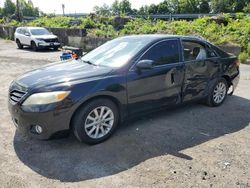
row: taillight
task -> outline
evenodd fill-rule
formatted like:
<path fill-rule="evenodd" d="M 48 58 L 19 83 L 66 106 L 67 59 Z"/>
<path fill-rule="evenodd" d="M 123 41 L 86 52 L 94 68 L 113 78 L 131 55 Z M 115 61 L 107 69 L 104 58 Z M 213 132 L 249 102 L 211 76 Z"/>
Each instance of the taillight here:
<path fill-rule="evenodd" d="M 239 61 L 238 59 L 234 61 L 234 64 L 239 67 L 240 65 L 240 59 Z"/>

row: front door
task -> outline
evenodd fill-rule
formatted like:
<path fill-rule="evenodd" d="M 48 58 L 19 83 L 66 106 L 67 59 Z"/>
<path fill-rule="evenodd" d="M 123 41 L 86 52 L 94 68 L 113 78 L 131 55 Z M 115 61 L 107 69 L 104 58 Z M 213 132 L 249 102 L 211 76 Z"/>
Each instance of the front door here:
<path fill-rule="evenodd" d="M 127 82 L 128 101 L 129 107 L 129 112 L 133 114 L 137 112 L 165 105 L 178 103 L 181 99 L 181 89 L 184 76 L 183 63 L 180 62 L 180 44 L 179 40 L 172 39 L 170 40 L 165 40 L 157 43 L 152 46 L 139 60 L 153 60 L 154 62 L 152 69 L 146 69 L 138 70 L 135 65 L 128 73 Z"/>

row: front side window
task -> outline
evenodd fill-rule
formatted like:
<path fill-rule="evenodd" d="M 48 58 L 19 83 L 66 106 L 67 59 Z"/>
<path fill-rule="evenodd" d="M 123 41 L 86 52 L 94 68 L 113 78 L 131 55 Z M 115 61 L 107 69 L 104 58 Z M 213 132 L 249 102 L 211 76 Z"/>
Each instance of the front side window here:
<path fill-rule="evenodd" d="M 200 43 L 185 41 L 182 42 L 183 48 L 184 60 L 187 61 L 202 60 L 207 59 L 207 52 L 205 46 L 201 45 Z"/>
<path fill-rule="evenodd" d="M 179 62 L 179 52 L 178 41 L 176 40 L 167 40 L 169 41 L 164 41 L 159 43 L 154 46 L 143 56 L 141 60 L 153 60 L 154 62 L 154 66 L 156 66 L 168 64 L 175 63 Z"/>

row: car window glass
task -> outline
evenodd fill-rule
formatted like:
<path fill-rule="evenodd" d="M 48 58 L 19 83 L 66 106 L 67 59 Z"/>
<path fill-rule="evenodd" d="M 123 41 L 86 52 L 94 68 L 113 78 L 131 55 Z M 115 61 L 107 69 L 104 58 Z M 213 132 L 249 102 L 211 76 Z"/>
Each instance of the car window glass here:
<path fill-rule="evenodd" d="M 31 29 L 30 31 L 32 35 L 49 35 L 50 33 L 47 29 L 41 28 L 37 29 Z"/>
<path fill-rule="evenodd" d="M 207 56 L 208 58 L 217 57 L 217 56 L 214 50 L 207 46 Z"/>
<path fill-rule="evenodd" d="M 193 42 L 186 41 L 182 42 L 184 53 L 183 51 L 184 56 L 184 60 L 187 61 L 200 60 L 207 59 L 207 53 L 206 48 L 202 45 L 198 43 L 194 42 Z"/>
<path fill-rule="evenodd" d="M 29 33 L 27 29 L 23 29 L 23 34 Z"/>
<path fill-rule="evenodd" d="M 142 60 L 153 60 L 154 62 L 154 66 L 167 64 L 180 62 L 179 61 L 179 54 L 178 41 L 176 40 L 170 40 L 162 42 L 152 47 L 141 59 Z"/>
<path fill-rule="evenodd" d="M 114 67 L 120 67 L 124 65 L 132 58 L 141 50 L 147 45 L 152 42 L 152 39 L 148 38 L 149 39 L 145 38 L 143 41 L 141 38 L 132 37 L 130 38 L 124 37 L 120 38 L 118 38 L 108 42 L 104 44 L 83 56 L 82 59 L 84 61 L 89 61 L 96 65 Z"/>
<path fill-rule="evenodd" d="M 18 32 L 20 34 L 24 34 L 23 29 L 19 29 Z"/>

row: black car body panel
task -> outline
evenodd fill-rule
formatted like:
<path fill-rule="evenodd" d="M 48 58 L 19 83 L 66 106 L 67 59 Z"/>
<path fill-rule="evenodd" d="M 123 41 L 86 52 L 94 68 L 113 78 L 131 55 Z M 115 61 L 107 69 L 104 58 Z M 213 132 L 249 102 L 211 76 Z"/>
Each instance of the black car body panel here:
<path fill-rule="evenodd" d="M 139 40 L 143 40 L 149 37 L 151 41 L 123 66 L 118 68 L 113 68 L 106 66 L 98 66 L 89 64 L 79 61 L 52 64 L 33 71 L 29 72 L 18 78 L 11 84 L 9 91 L 9 110 L 15 123 L 21 131 L 41 139 L 48 139 L 56 132 L 70 129 L 71 120 L 78 108 L 87 102 L 97 97 L 107 97 L 116 103 L 119 109 L 121 120 L 146 110 L 157 108 L 164 106 L 174 105 L 189 101 L 203 98 L 207 96 L 207 91 L 212 80 L 223 77 L 232 85 L 237 86 L 239 79 L 239 68 L 234 62 L 238 59 L 234 56 L 220 56 L 217 48 L 205 41 L 191 37 L 156 35 L 151 35 L 147 36 L 136 36 Z M 178 41 L 179 62 L 156 66 L 153 69 L 137 70 L 136 65 L 142 56 L 153 46 L 158 43 L 169 39 Z M 31 94 L 50 91 L 71 91 L 70 95 L 63 101 L 46 105 L 23 106 L 22 104 Z M 182 40 L 188 40 L 203 44 L 215 52 L 215 57 L 207 58 L 203 60 L 185 61 L 183 51 Z M 31 132 L 32 125 L 40 125 L 44 128 L 44 132 L 40 135 Z M 13 101 L 11 98 L 14 90 L 23 94 L 18 101 Z"/>

